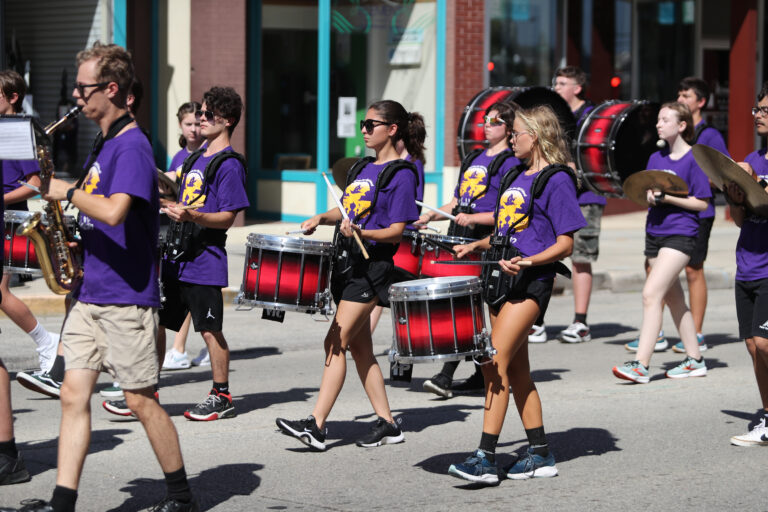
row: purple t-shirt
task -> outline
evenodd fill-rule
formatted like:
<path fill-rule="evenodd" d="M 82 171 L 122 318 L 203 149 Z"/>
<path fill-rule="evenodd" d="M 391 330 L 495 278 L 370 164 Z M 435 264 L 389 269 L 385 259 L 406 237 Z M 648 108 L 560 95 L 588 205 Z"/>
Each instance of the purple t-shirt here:
<path fill-rule="evenodd" d="M 558 172 L 551 176 L 540 197 L 534 199 L 532 215 L 527 215 L 530 207 L 531 189 L 536 174 L 528 175 L 523 171 L 502 194 L 499 203 L 499 212 L 496 220 L 499 235 L 505 236 L 516 222 L 515 231 L 510 238 L 511 244 L 519 250 L 523 256 L 531 256 L 539 253 L 556 243 L 557 236 L 573 232 L 587 226 L 578 204 L 574 183 L 566 173 Z"/>
<path fill-rule="evenodd" d="M 421 202 L 423 201 L 425 182 L 425 178 L 424 163 L 420 160 L 416 158 L 409 154 L 406 158 L 406 160 L 414 164 L 416 167 L 418 174 L 418 182 L 416 193 L 416 200 Z"/>
<path fill-rule="evenodd" d="M 502 178 L 508 171 L 521 163 L 516 157 L 512 156 L 506 159 L 496 174 L 488 182 L 488 169 L 492 161 L 497 155 L 489 156 L 486 151 L 477 156 L 463 173 L 460 183 L 454 191 L 454 196 L 458 199 L 459 205 L 470 205 L 471 200 L 479 194 L 483 194 L 471 203 L 472 211 L 478 213 L 493 211 L 496 205 L 500 183 Z"/>
<path fill-rule="evenodd" d="M 383 229 L 388 227 L 392 224 L 402 222 L 409 223 L 417 220 L 419 216 L 416 204 L 416 176 L 410 170 L 404 169 L 397 170 L 389 183 L 380 191 L 374 208 L 364 213 L 370 206 L 374 196 L 377 178 L 380 172 L 386 167 L 387 163 L 381 164 L 368 163 L 349 186 L 347 186 L 342 197 L 342 203 L 350 219 L 354 222 L 360 224 L 366 229 Z"/>
<path fill-rule="evenodd" d="M 178 173 L 181 171 L 182 164 L 187 157 L 191 154 L 185 146 L 179 150 L 174 156 L 168 169 L 168 171 L 172 171 Z"/>
<path fill-rule="evenodd" d="M 40 172 L 39 165 L 37 160 L 6 160 L 1 162 L 3 178 L 3 195 L 15 190 L 22 186 L 18 180 L 26 181 L 27 176 Z M 29 209 L 26 200 L 8 205 L 10 210 L 25 211 Z"/>
<path fill-rule="evenodd" d="M 690 150 L 678 160 L 673 160 L 669 155 L 669 150 L 666 148 L 651 154 L 646 169 L 667 171 L 678 176 L 687 184 L 689 191 L 688 195 L 707 201 L 712 195 L 707 177 L 697 164 Z M 649 208 L 646 223 L 646 233 L 655 236 L 664 236 L 677 235 L 693 237 L 697 236 L 698 230 L 698 212 L 681 208 L 669 204 L 664 203 Z"/>
<path fill-rule="evenodd" d="M 747 213 L 744 220 L 736 247 L 736 260 L 737 264 L 736 279 L 743 281 L 751 281 L 768 278 L 768 218 Z M 762 179 L 768 179 L 768 160 L 766 160 L 766 149 L 762 149 L 748 155 L 744 160 L 752 166 L 757 175 Z"/>
<path fill-rule="evenodd" d="M 713 127 L 708 126 L 702 130 L 696 141 L 697 144 L 705 145 L 717 150 L 725 155 L 730 157 L 724 140 L 721 133 Z M 711 218 L 715 216 L 715 211 L 714 202 L 710 199 L 707 209 L 698 214 L 699 218 Z M 698 127 L 706 121 L 703 120 L 699 124 L 695 125 Z"/>
<path fill-rule="evenodd" d="M 81 213 L 79 219 L 84 255 L 84 276 L 78 299 L 84 302 L 103 305 L 114 304 L 159 307 L 159 296 L 157 266 L 158 220 L 158 180 L 151 147 L 146 137 L 139 128 L 133 128 L 106 142 L 83 183 L 83 190 L 89 194 L 105 197 L 118 193 L 126 193 L 132 197 L 132 203 L 124 222 L 116 226 L 110 226 Z"/>
<path fill-rule="evenodd" d="M 229 158 L 223 161 L 210 183 L 204 183 L 203 176 L 206 165 L 216 154 L 208 156 L 202 155 L 196 160 L 180 187 L 181 204 L 204 203 L 197 211 L 203 213 L 228 212 L 236 212 L 249 206 L 245 185 L 246 179 L 245 169 L 237 159 Z M 228 283 L 228 267 L 226 247 L 208 246 L 201 254 L 191 261 L 178 263 L 177 275 L 179 280 L 187 283 L 225 287 Z M 221 151 L 231 151 L 231 146 Z"/>

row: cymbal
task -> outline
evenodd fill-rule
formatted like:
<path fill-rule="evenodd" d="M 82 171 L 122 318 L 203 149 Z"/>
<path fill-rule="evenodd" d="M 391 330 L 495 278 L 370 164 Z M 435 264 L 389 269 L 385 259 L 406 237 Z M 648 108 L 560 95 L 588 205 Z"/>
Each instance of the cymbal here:
<path fill-rule="evenodd" d="M 347 174 L 350 169 L 359 158 L 355 157 L 345 157 L 336 161 L 332 166 L 332 175 L 336 184 L 343 191 L 346 185 Z"/>
<path fill-rule="evenodd" d="M 735 183 L 744 191 L 746 206 L 753 212 L 759 215 L 768 217 L 768 194 L 757 182 L 754 175 L 750 175 L 730 158 L 716 150 L 705 145 L 695 144 L 692 151 L 698 164 L 716 187 L 721 190 L 731 182 Z"/>
<path fill-rule="evenodd" d="M 170 190 L 170 193 L 163 194 L 163 197 L 176 201 L 178 199 L 179 187 L 177 183 L 172 179 L 166 175 L 163 171 L 157 169 L 158 175 L 158 181 Z"/>
<path fill-rule="evenodd" d="M 688 196 L 688 188 L 685 182 L 681 178 L 674 174 L 666 171 L 656 170 L 645 170 L 631 174 L 623 183 L 622 188 L 626 197 L 641 206 L 649 206 L 646 195 L 647 189 L 658 189 L 666 194 L 683 197 Z"/>

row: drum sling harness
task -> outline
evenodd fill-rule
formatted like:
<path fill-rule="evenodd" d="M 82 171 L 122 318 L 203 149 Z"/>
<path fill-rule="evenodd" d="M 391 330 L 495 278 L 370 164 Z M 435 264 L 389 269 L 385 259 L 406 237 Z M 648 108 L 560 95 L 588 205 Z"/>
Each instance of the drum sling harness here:
<path fill-rule="evenodd" d="M 187 221 L 179 223 L 171 220 L 168 231 L 168 241 L 164 252 L 174 261 L 190 261 L 201 254 L 206 247 L 213 246 L 224 247 L 227 237 L 225 229 L 207 228 L 193 222 Z M 187 203 L 193 205 L 201 197 L 218 170 L 224 161 L 233 158 L 239 161 L 247 174 L 247 163 L 242 154 L 229 150 L 217 153 L 207 164 L 203 173 L 203 185 L 199 193 Z M 207 148 L 200 148 L 188 156 L 182 164 L 181 177 L 181 183 L 183 184 L 193 165 Z M 183 185 L 179 190 L 179 202 L 183 193 Z"/>

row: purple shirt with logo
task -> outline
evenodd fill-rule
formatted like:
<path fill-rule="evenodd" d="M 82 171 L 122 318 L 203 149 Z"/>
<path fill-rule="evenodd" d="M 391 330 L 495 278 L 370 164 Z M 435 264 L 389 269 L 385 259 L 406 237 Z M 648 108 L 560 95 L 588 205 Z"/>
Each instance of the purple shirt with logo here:
<path fill-rule="evenodd" d="M 173 172 L 180 173 L 182 165 L 185 159 L 191 154 L 186 147 L 182 147 L 173 157 L 168 170 Z"/>
<path fill-rule="evenodd" d="M 106 141 L 98 157 L 89 170 L 82 189 L 88 194 L 105 197 L 118 193 L 130 194 L 132 203 L 124 222 L 116 226 L 110 226 L 81 213 L 79 219 L 84 255 L 84 276 L 78 299 L 84 302 L 103 305 L 112 304 L 159 307 L 159 296 L 157 266 L 158 222 L 158 180 L 151 147 L 146 137 L 139 128 L 133 128 L 114 138 Z"/>
<path fill-rule="evenodd" d="M 736 260 L 737 264 L 736 279 L 743 281 L 751 281 L 768 278 L 768 218 L 762 217 L 752 214 L 747 211 L 742 226 L 736 249 Z M 762 179 L 768 180 L 768 160 L 766 160 L 766 148 L 749 154 L 744 160 L 752 166 L 756 174 Z"/>
<path fill-rule="evenodd" d="M 677 160 L 673 160 L 669 155 L 669 150 L 666 148 L 651 155 L 646 169 L 667 171 L 680 177 L 686 184 L 689 190 L 688 195 L 707 201 L 712 195 L 707 177 L 697 164 L 690 149 L 684 156 Z M 646 223 L 646 232 L 654 236 L 664 236 L 677 235 L 693 237 L 697 236 L 698 230 L 698 212 L 663 203 L 649 208 Z"/>
<path fill-rule="evenodd" d="M 216 154 L 208 156 L 202 155 L 195 161 L 180 187 L 181 203 L 185 205 L 202 203 L 204 205 L 196 210 L 201 213 L 236 212 L 249 206 L 245 185 L 246 177 L 245 169 L 237 159 L 229 158 L 223 161 L 210 182 L 206 184 L 203 178 L 205 167 Z M 202 253 L 191 261 L 178 263 L 177 275 L 179 280 L 187 283 L 225 287 L 228 283 L 228 266 L 226 248 L 217 246 L 207 246 Z M 221 151 L 232 151 L 231 146 Z"/>
<path fill-rule="evenodd" d="M 386 166 L 388 162 L 383 164 L 368 163 L 349 186 L 345 190 L 341 200 L 348 215 L 353 222 L 360 224 L 366 229 L 383 229 L 388 227 L 392 224 L 402 222 L 409 223 L 417 220 L 419 216 L 416 204 L 416 177 L 412 171 L 404 168 L 398 169 L 386 187 L 379 191 L 378 197 L 373 209 L 365 212 L 370 206 L 373 199 L 378 175 Z"/>
<path fill-rule="evenodd" d="M 416 193 L 416 200 L 423 201 L 425 182 L 425 178 L 424 163 L 420 160 L 416 158 L 409 154 L 406 158 L 406 160 L 412 163 L 416 166 L 418 174 L 418 183 Z"/>
<path fill-rule="evenodd" d="M 17 189 L 22 186 L 19 182 L 19 180 L 27 181 L 27 176 L 40 172 L 39 165 L 37 160 L 6 160 L 0 162 L 0 166 L 2 166 L 3 182 L 3 194 L 7 194 Z M 26 200 L 7 205 L 10 210 L 25 211 L 29 209 Z"/>
<path fill-rule="evenodd" d="M 532 215 L 528 215 L 530 206 L 531 188 L 536 175 L 528 175 L 523 171 L 503 193 L 499 201 L 499 212 L 496 220 L 499 235 L 505 236 L 514 225 L 514 232 L 510 238 L 511 244 L 519 250 L 523 256 L 531 256 L 537 254 L 554 245 L 558 236 L 576 231 L 587 225 L 581 212 L 577 199 L 575 186 L 571 178 L 564 172 L 558 172 L 551 176 L 540 197 L 534 199 Z"/>
<path fill-rule="evenodd" d="M 711 126 L 708 126 L 703 129 L 696 140 L 696 144 L 700 144 L 705 145 L 717 150 L 727 156 L 730 157 L 729 153 L 722 135 L 717 129 Z M 699 218 L 711 218 L 715 216 L 715 211 L 714 202 L 709 200 L 707 209 L 698 214 Z M 698 127 L 706 122 L 703 119 L 699 124 L 695 125 Z"/>
<path fill-rule="evenodd" d="M 497 155 L 489 156 L 486 151 L 477 156 L 464 172 L 459 185 L 455 188 L 454 195 L 458 200 L 459 205 L 468 205 L 473 197 L 483 194 L 471 204 L 473 212 L 479 213 L 493 211 L 496 205 L 496 200 L 501 179 L 508 171 L 521 163 L 516 157 L 512 156 L 506 159 L 496 174 L 488 181 L 488 169 L 492 161 Z"/>

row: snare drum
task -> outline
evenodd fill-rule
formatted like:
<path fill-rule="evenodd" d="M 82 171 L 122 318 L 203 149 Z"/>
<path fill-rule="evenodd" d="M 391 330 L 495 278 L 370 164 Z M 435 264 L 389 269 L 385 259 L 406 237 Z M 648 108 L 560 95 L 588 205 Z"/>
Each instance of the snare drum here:
<path fill-rule="evenodd" d="M 495 352 L 485 325 L 484 305 L 481 297 L 482 285 L 480 279 L 475 277 L 444 277 L 439 278 L 415 280 L 394 284 L 389 289 L 393 324 L 393 358 L 400 363 L 461 360 L 467 357 L 484 356 L 491 357 Z"/>
<path fill-rule="evenodd" d="M 644 169 L 651 154 L 658 150 L 656 125 L 659 105 L 643 101 L 612 101 L 601 103 L 590 112 L 582 125 L 576 144 L 576 156 L 577 164 L 583 175 L 585 183 L 596 193 L 607 196 L 623 197 L 622 183 L 630 175 Z"/>
<path fill-rule="evenodd" d="M 35 214 L 35 212 L 6 210 L 4 213 L 4 254 L 3 259 L 4 271 L 19 274 L 28 274 L 37 276 L 41 276 L 42 274 L 33 243 L 28 237 L 16 234 L 16 230 L 23 222 L 27 220 Z"/>
<path fill-rule="evenodd" d="M 395 267 L 400 269 L 415 277 L 419 275 L 421 264 L 421 259 L 422 253 L 421 249 L 423 237 L 420 233 L 414 230 L 406 229 L 403 233 L 398 249 L 393 258 Z"/>
<path fill-rule="evenodd" d="M 454 256 L 452 250 L 453 245 L 464 245 L 476 241 L 468 238 L 426 234 L 422 246 L 423 256 L 421 266 L 421 275 L 427 277 L 466 276 L 471 276 L 480 277 L 483 266 L 477 265 L 449 265 L 433 264 L 432 261 L 454 261 Z M 479 261 L 482 257 L 481 253 L 474 252 L 467 255 L 464 259 L 472 261 Z"/>
<path fill-rule="evenodd" d="M 297 237 L 276 236 L 257 234 L 249 234 L 246 245 L 246 253 L 243 279 L 240 292 L 235 300 L 236 304 L 279 310 L 318 313 L 329 315 L 334 314 L 329 286 L 333 245 L 329 242 L 315 241 Z"/>

